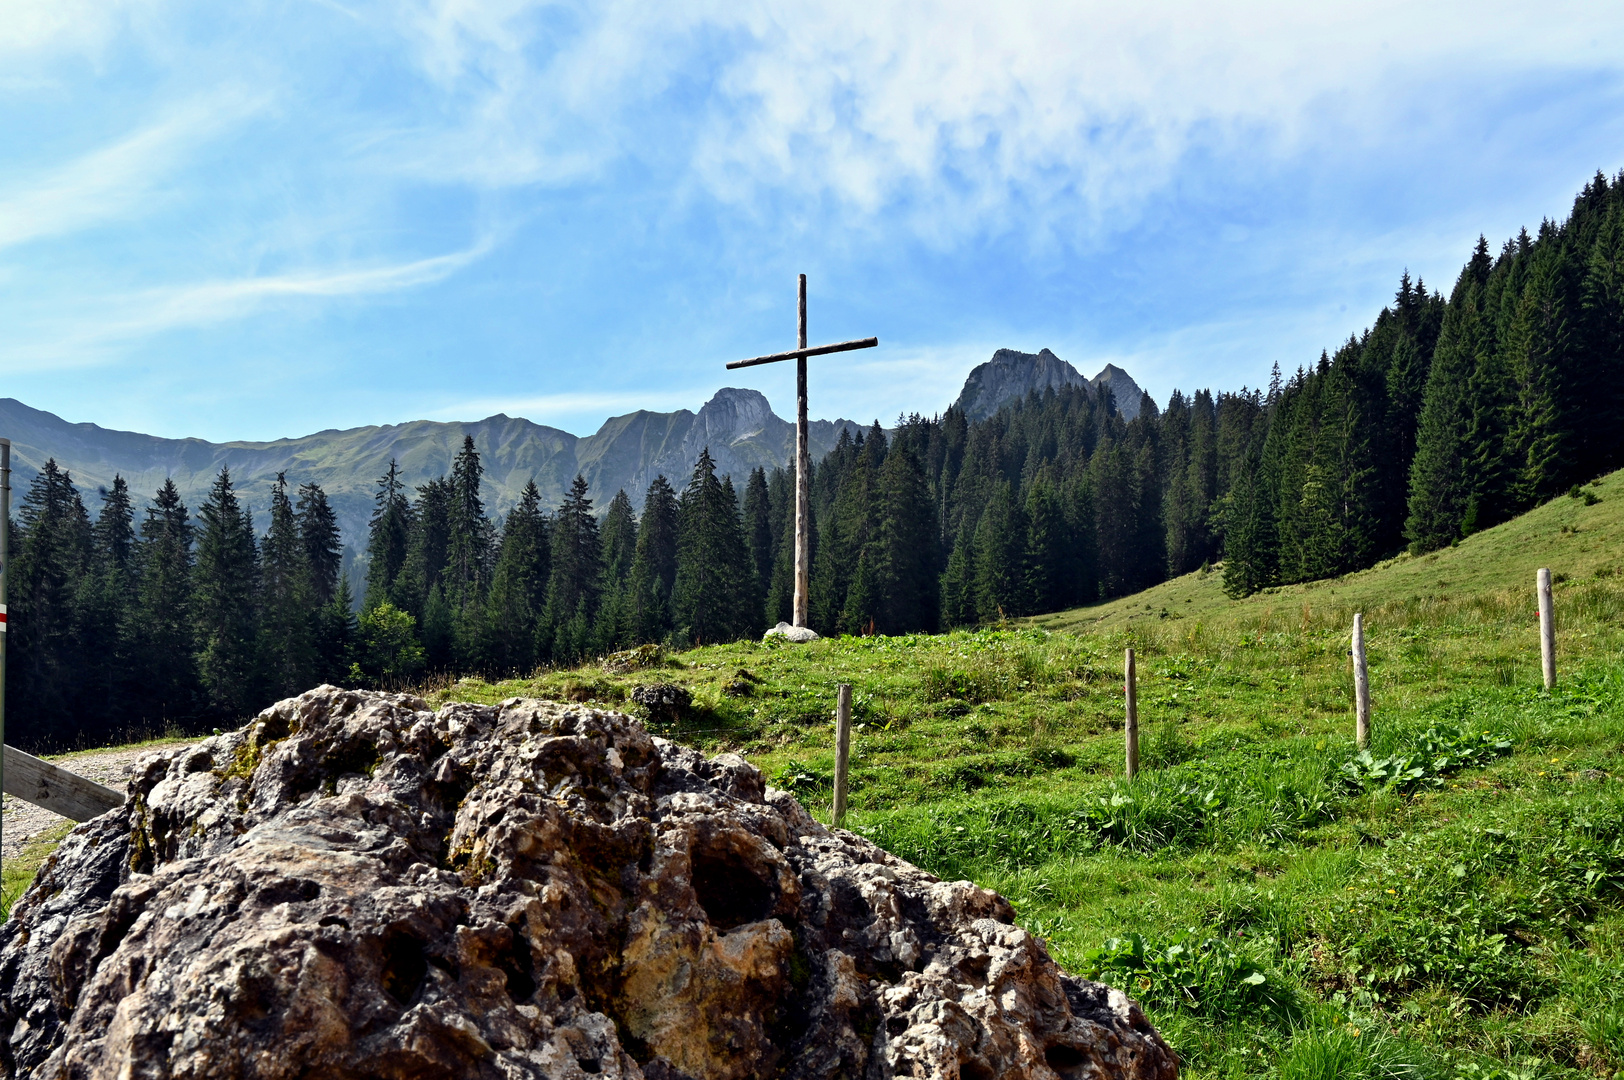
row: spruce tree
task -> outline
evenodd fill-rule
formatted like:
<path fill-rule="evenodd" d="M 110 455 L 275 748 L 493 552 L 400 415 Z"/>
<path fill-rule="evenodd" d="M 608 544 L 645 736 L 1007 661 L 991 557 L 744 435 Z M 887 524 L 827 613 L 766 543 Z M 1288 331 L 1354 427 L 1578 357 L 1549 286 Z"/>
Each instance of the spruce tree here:
<path fill-rule="evenodd" d="M 1063 609 L 1074 601 L 1070 580 L 1073 576 L 1068 560 L 1072 546 L 1059 496 L 1045 476 L 1040 475 L 1029 488 L 1026 499 L 1027 545 L 1024 560 L 1025 586 L 1025 608 L 1029 613 L 1042 613 Z"/>
<path fill-rule="evenodd" d="M 465 436 L 463 446 L 454 460 L 451 474 L 446 561 L 442 574 L 444 594 L 452 615 L 452 664 L 458 670 L 478 670 L 482 668 L 481 643 L 484 629 L 485 597 L 489 582 L 493 530 L 485 511 L 481 493 L 482 467 L 473 436 Z"/>
<path fill-rule="evenodd" d="M 1102 445 L 1092 458 L 1090 465 L 1090 486 L 1093 492 L 1096 518 L 1098 577 L 1102 597 L 1111 598 L 1132 591 L 1138 578 L 1138 517 L 1136 505 L 1133 463 L 1121 444 L 1115 441 Z"/>
<path fill-rule="evenodd" d="M 636 548 L 627 588 L 628 604 L 626 619 L 628 643 L 650 643 L 662 641 L 671 630 L 670 597 L 676 574 L 678 530 L 678 502 L 672 487 L 663 475 L 658 475 L 647 489 L 637 535 Z"/>
<path fill-rule="evenodd" d="M 341 685 L 349 678 L 355 647 L 357 623 L 353 609 L 354 597 L 347 577 L 343 576 L 343 548 L 336 516 L 322 488 L 314 482 L 299 486 L 295 513 L 314 610 L 312 620 L 316 678 L 325 683 Z"/>
<path fill-rule="evenodd" d="M 1568 407 L 1568 383 L 1577 373 L 1560 265 L 1563 253 L 1555 236 L 1542 234 L 1542 238 L 1516 308 L 1516 314 L 1503 348 L 1514 395 L 1513 416 L 1506 436 L 1512 468 L 1510 510 L 1520 512 L 1563 491 L 1580 476 L 1577 466 L 1580 449 L 1578 429 L 1583 419 Z"/>
<path fill-rule="evenodd" d="M 953 546 L 939 584 L 941 614 L 940 619 L 942 629 L 946 630 L 975 623 L 977 618 L 975 591 L 975 554 L 969 535 L 971 530 L 967 528 L 961 531 Z"/>
<path fill-rule="evenodd" d="M 1069 581 L 1064 582 L 1070 590 L 1069 604 L 1088 604 L 1099 598 L 1099 582 L 1097 536 L 1097 523 L 1092 485 L 1087 470 L 1079 467 L 1075 474 L 1065 486 L 1062 507 L 1067 535 L 1071 538 Z"/>
<path fill-rule="evenodd" d="M 1223 588 L 1229 596 L 1237 598 L 1250 595 L 1274 584 L 1277 579 L 1276 536 L 1273 506 L 1261 457 L 1263 451 L 1255 444 L 1267 441 L 1262 432 L 1254 431 L 1254 445 L 1236 467 L 1232 486 L 1226 497 L 1223 510 L 1225 542 Z"/>
<path fill-rule="evenodd" d="M 1447 545 L 1462 535 L 1472 494 L 1472 479 L 1466 469 L 1471 456 L 1468 438 L 1472 415 L 1466 386 L 1478 368 L 1478 356 L 1488 345 L 1482 307 L 1490 266 L 1486 239 L 1481 237 L 1476 250 L 1459 277 L 1444 314 L 1420 412 L 1411 475 L 1405 534 L 1415 552 L 1423 552 Z"/>
<path fill-rule="evenodd" d="M 1163 436 L 1167 452 L 1167 468 L 1162 482 L 1165 489 L 1163 504 L 1169 572 L 1176 576 L 1194 568 L 1200 561 L 1200 531 L 1204 509 L 1199 505 L 1197 493 L 1192 489 L 1189 459 L 1193 416 L 1188 403 L 1180 391 L 1175 390 L 1162 417 Z"/>
<path fill-rule="evenodd" d="M 259 665 L 266 693 L 274 700 L 296 695 L 314 686 L 317 667 L 315 601 L 307 555 L 293 506 L 288 496 L 285 473 L 278 473 L 271 491 L 268 529 L 260 548 Z"/>
<path fill-rule="evenodd" d="M 707 448 L 703 449 L 690 481 L 679 501 L 676 575 L 672 591 L 673 624 L 684 642 L 705 643 L 733 641 L 752 632 L 756 620 L 748 610 L 750 565 L 737 505 L 715 475 L 715 466 Z"/>
<path fill-rule="evenodd" d="M 198 650 L 197 663 L 202 687 L 213 715 L 231 721 L 248 715 L 257 703 L 257 630 L 258 556 L 250 513 L 239 504 L 227 467 L 222 467 L 199 514 L 201 520 L 193 582 L 193 615 Z"/>
<path fill-rule="evenodd" d="M 453 489 L 448 477 L 439 477 L 419 486 L 411 511 L 411 528 L 404 561 L 392 589 L 396 605 L 416 618 L 428 666 L 436 670 L 448 670 L 452 661 L 453 614 L 446 600 L 442 581 L 450 541 Z"/>
<path fill-rule="evenodd" d="M 595 651 L 606 653 L 622 647 L 632 637 L 630 621 L 634 605 L 628 594 L 632 567 L 636 552 L 636 519 L 630 499 L 622 488 L 616 493 L 604 515 L 600 528 L 602 576 L 594 642 Z"/>
<path fill-rule="evenodd" d="M 1027 530 L 1025 517 L 1012 485 L 1006 482 L 998 485 L 977 526 L 975 537 L 976 558 L 974 582 L 975 611 L 980 621 L 987 622 L 1026 615 L 1027 579 L 1025 560 L 1027 544 Z"/>
<path fill-rule="evenodd" d="M 78 635 L 85 653 L 85 691 L 91 701 L 100 701 L 101 727 L 108 732 L 127 730 L 137 717 L 135 659 L 132 649 L 132 635 L 137 631 L 132 618 L 136 580 L 134 512 L 123 476 L 115 475 L 112 487 L 101 491 L 102 506 L 92 530 L 91 557 L 81 584 L 77 601 Z"/>
<path fill-rule="evenodd" d="M 337 594 L 343 551 L 340 531 L 335 514 L 323 490 L 317 483 L 301 484 L 297 491 L 296 520 L 314 603 L 324 605 L 331 603 Z"/>
<path fill-rule="evenodd" d="M 872 546 L 879 555 L 878 630 L 888 634 L 936 630 L 941 609 L 937 593 L 939 566 L 936 511 L 921 464 L 911 448 L 893 444 L 880 468 L 876 483 L 880 512 L 877 538 Z"/>
<path fill-rule="evenodd" d="M 371 517 L 367 550 L 367 583 L 363 607 L 370 609 L 386 602 L 391 602 L 402 608 L 408 607 L 396 589 L 406 558 L 413 527 L 412 512 L 401 481 L 396 461 L 391 459 L 387 472 L 377 483 L 374 512 Z"/>
<path fill-rule="evenodd" d="M 201 690 L 196 662 L 196 634 L 193 613 L 193 524 L 172 480 L 166 479 L 146 511 L 136 558 L 140 569 L 134 622 L 138 628 L 133 639 L 139 694 L 139 721 L 152 730 L 164 730 L 173 724 L 184 725 L 199 713 Z"/>
<path fill-rule="evenodd" d="M 545 601 L 550 565 L 547 522 L 541 507 L 539 491 L 532 480 L 527 483 L 518 502 L 505 521 L 487 605 L 487 655 L 489 665 L 496 674 L 527 674 L 537 665 L 536 638 Z"/>
<path fill-rule="evenodd" d="M 1588 374 L 1589 392 L 1584 422 L 1579 425 L 1579 473 L 1591 477 L 1624 465 L 1624 441 L 1618 434 L 1624 427 L 1624 173 L 1617 182 L 1617 194 L 1611 201 L 1586 257 L 1580 291 L 1584 327 L 1579 344 L 1584 354 L 1579 368 Z"/>
<path fill-rule="evenodd" d="M 590 635 L 599 597 L 601 562 L 601 545 L 587 482 L 578 473 L 553 519 L 551 542 L 551 564 L 547 598 L 541 633 L 551 637 L 548 655 L 557 662 L 573 661 L 584 655 L 591 643 Z"/>
<path fill-rule="evenodd" d="M 14 545 L 13 566 L 8 569 L 9 602 L 13 613 L 8 661 L 13 721 L 9 734 L 21 746 L 51 750 L 72 742 L 68 720 L 80 716 L 85 662 L 77 606 L 80 591 L 90 567 L 93 526 L 69 474 L 50 458 L 32 481 L 20 505 L 20 529 Z"/>
<path fill-rule="evenodd" d="M 848 444 L 845 459 L 824 474 L 836 484 L 827 512 L 820 516 L 821 543 L 813 564 L 809 617 L 813 627 L 825 633 L 863 633 L 876 618 L 879 599 L 877 556 L 871 556 L 866 568 L 871 577 L 855 602 L 849 595 L 865 551 L 877 539 L 881 509 L 875 479 L 886 449 L 884 435 L 877 428 Z"/>
<path fill-rule="evenodd" d="M 751 560 L 753 578 L 752 602 L 762 609 L 765 618 L 765 606 L 772 579 L 774 558 L 773 532 L 770 495 L 765 471 L 758 467 L 749 474 L 744 497 L 743 510 L 744 529 Z"/>
<path fill-rule="evenodd" d="M 317 654 L 317 678 L 323 683 L 341 686 L 355 686 L 354 672 L 359 650 L 359 623 L 355 610 L 355 599 L 347 576 L 340 576 L 333 598 L 314 613 Z"/>
<path fill-rule="evenodd" d="M 791 621 L 793 615 L 794 569 L 793 564 L 794 542 L 795 487 L 792 469 L 779 468 L 773 471 L 768 484 L 770 539 L 770 568 L 765 587 L 765 623 L 771 625 Z"/>

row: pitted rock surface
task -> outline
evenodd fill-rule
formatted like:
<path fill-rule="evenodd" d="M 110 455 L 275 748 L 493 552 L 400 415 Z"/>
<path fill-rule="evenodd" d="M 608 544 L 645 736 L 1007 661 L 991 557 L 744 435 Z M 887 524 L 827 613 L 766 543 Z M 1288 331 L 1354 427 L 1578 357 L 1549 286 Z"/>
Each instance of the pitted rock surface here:
<path fill-rule="evenodd" d="M 418 698 L 320 688 L 272 707 L 245 729 L 144 758 L 125 806 L 74 830 L 0 929 L 0 1050 L 7 1075 L 26 1077 L 616 1078 L 730 1080 L 775 1076 L 1174 1080 L 1177 1060 L 1133 1003 L 1115 990 L 1063 974 L 999 896 L 966 882 L 942 882 L 850 833 L 825 829 L 739 756 L 704 756 L 654 737 L 624 714 L 528 700 L 430 709 Z"/>

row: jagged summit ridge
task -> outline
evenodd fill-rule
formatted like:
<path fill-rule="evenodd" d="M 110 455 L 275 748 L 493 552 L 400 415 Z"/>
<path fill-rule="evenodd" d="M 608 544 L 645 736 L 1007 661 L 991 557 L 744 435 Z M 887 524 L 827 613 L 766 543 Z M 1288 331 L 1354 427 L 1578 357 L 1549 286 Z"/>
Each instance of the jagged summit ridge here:
<path fill-rule="evenodd" d="M 1127 421 L 1139 415 L 1142 392 L 1128 373 L 1109 363 L 1094 379 L 1087 379 L 1073 366 L 1045 348 L 1034 354 L 1001 347 L 990 360 L 971 370 L 956 404 L 973 421 L 991 416 L 1006 403 L 1023 397 L 1030 392 L 1069 386 L 1109 385 L 1115 397 L 1118 411 Z"/>

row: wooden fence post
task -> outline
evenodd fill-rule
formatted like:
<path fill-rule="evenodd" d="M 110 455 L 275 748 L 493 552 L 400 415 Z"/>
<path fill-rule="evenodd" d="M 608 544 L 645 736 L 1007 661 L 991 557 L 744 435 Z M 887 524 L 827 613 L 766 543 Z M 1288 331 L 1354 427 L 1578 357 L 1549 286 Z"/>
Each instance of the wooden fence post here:
<path fill-rule="evenodd" d="M 850 684 L 840 684 L 838 688 L 836 718 L 836 744 L 837 756 L 835 774 L 832 817 L 834 826 L 838 828 L 843 827 L 846 812 L 850 748 L 851 710 L 851 697 L 852 689 Z"/>
<path fill-rule="evenodd" d="M 1556 646 L 1551 574 L 1549 568 L 1540 568 L 1537 573 L 1537 591 L 1540 621 L 1543 680 L 1544 688 L 1549 691 L 1554 687 L 1556 676 Z"/>
<path fill-rule="evenodd" d="M 1139 766 L 1139 739 L 1136 684 L 1136 670 L 1134 650 L 1130 647 L 1125 650 L 1125 687 L 1126 709 L 1125 734 L 1125 771 L 1127 779 L 1132 780 L 1137 774 Z"/>
<path fill-rule="evenodd" d="M 1355 613 L 1352 634 L 1352 651 L 1356 705 L 1356 744 L 1359 749 L 1368 749 L 1370 736 L 1370 698 L 1362 615 Z"/>

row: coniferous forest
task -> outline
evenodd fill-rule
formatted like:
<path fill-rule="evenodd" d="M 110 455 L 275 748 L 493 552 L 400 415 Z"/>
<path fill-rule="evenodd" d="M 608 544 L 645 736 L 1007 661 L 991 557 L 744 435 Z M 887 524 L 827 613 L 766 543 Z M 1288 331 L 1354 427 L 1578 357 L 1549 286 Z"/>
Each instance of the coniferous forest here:
<path fill-rule="evenodd" d="M 930 631 L 1056 610 L 1131 592 L 1218 562 L 1231 595 L 1358 570 L 1397 553 L 1446 547 L 1624 463 L 1624 173 L 1587 184 L 1567 220 L 1517 235 L 1495 252 L 1481 239 L 1446 296 L 1406 276 L 1370 328 L 1285 378 L 1276 369 L 1265 388 L 1173 394 L 1164 410 L 1145 397 L 1136 420 L 1124 423 L 1108 390 L 1085 386 L 1034 394 L 977 423 L 955 410 L 846 438 L 814 469 L 811 625 L 823 634 Z M 269 702 L 319 683 L 395 686 L 443 673 L 517 674 L 652 641 L 678 646 L 755 636 L 791 614 L 794 476 L 785 470 L 719 477 L 707 451 L 680 485 L 658 477 L 637 508 L 624 493 L 591 492 L 579 476 L 558 507 L 543 506 L 533 483 L 506 517 L 496 521 L 482 502 L 479 450 L 469 438 L 444 477 L 407 491 L 393 468 L 378 480 L 363 597 L 353 598 L 341 573 L 339 528 L 321 488 L 279 477 L 257 523 L 225 469 L 195 514 L 167 483 L 140 512 L 120 479 L 91 506 L 53 461 L 29 485 L 13 527 L 7 739 L 35 751 L 104 743 L 131 733 L 237 722 Z"/>

